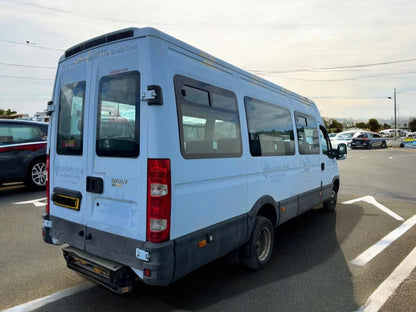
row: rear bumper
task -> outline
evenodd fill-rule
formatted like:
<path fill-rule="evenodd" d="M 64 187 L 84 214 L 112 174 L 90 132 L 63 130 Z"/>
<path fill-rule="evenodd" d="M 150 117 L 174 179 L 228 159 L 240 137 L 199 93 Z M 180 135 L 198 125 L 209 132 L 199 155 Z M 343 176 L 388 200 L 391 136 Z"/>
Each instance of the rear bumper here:
<path fill-rule="evenodd" d="M 42 230 L 43 240 L 47 243 L 58 245 L 64 243 L 70 245 L 70 249 L 64 249 L 64 255 L 67 261 L 67 266 L 72 269 L 86 275 L 114 291 L 119 292 L 113 287 L 109 287 L 100 275 L 96 276 L 92 272 L 74 262 L 71 255 L 76 256 L 81 259 L 87 258 L 93 268 L 95 263 L 100 268 L 100 263 L 105 260 L 115 264 L 131 268 L 136 273 L 135 276 L 141 277 L 146 284 L 155 285 L 167 285 L 173 282 L 174 278 L 174 242 L 172 241 L 156 244 L 133 239 L 98 230 L 91 228 L 59 218 L 45 214 Z M 140 259 L 137 254 L 138 249 L 152 255 L 148 262 Z M 146 271 L 147 275 L 142 273 Z"/>
<path fill-rule="evenodd" d="M 64 249 L 64 254 L 68 267 L 83 274 L 116 292 L 128 291 L 132 276 L 141 278 L 145 284 L 161 286 L 168 285 L 192 271 L 228 253 L 232 250 L 242 245 L 248 238 L 248 223 L 247 215 L 243 215 L 174 240 L 161 243 L 153 243 L 140 241 L 91 228 L 52 216 L 45 214 L 43 231 L 45 242 L 49 243 L 64 242 L 71 246 Z M 142 256 L 142 253 L 148 254 L 148 258 Z M 206 242 L 202 247 L 198 244 L 202 242 Z M 89 234 L 88 238 L 84 237 L 87 232 Z M 110 265 L 104 266 L 107 261 Z M 84 236 L 80 237 L 81 231 Z M 109 267 L 114 269 L 109 271 Z"/>
<path fill-rule="evenodd" d="M 359 148 L 361 147 L 368 148 L 370 144 L 369 140 L 368 142 L 351 142 L 351 147 L 354 148 Z"/>

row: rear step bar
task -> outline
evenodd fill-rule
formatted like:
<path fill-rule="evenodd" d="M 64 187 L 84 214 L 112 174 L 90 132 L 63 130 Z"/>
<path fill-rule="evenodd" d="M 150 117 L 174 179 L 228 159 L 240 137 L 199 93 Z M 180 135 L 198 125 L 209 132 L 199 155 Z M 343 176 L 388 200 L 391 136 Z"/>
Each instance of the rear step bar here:
<path fill-rule="evenodd" d="M 130 268 L 121 264 L 99 257 L 87 253 L 73 247 L 67 247 L 63 249 L 64 257 L 67 263 L 67 267 L 86 276 L 96 282 L 108 288 L 114 292 L 121 294 L 131 292 L 133 287 L 133 283 L 137 276 Z"/>

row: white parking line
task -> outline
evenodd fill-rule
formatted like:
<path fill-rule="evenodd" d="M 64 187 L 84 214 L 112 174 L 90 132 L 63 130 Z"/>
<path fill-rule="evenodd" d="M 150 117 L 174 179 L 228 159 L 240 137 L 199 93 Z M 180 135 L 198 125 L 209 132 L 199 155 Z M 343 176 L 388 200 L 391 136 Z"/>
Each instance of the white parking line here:
<path fill-rule="evenodd" d="M 405 233 L 413 226 L 416 224 L 416 214 L 414 216 L 407 220 L 401 225 L 397 228 L 391 232 L 375 244 L 362 253 L 356 258 L 349 263 L 353 264 L 360 266 L 364 266 L 380 253 L 392 243 L 401 236 Z"/>
<path fill-rule="evenodd" d="M 343 202 L 343 204 L 352 204 L 356 202 L 363 201 L 371 204 L 375 206 L 384 212 L 396 219 L 396 220 L 403 221 L 404 219 L 400 216 L 392 211 L 388 208 L 376 201 L 376 199 L 372 196 L 366 196 L 359 198 Z"/>
<path fill-rule="evenodd" d="M 365 305 L 356 312 L 377 312 L 387 301 L 391 297 L 395 291 L 401 284 L 411 273 L 416 267 L 416 247 L 409 254 L 396 268 L 390 275 L 372 294 L 368 299 Z"/>
<path fill-rule="evenodd" d="M 41 307 L 49 303 L 54 302 L 82 291 L 88 290 L 90 288 L 97 285 L 91 282 L 85 282 L 85 283 L 57 292 L 42 298 L 37 299 L 3 311 L 1 312 L 27 312 L 32 311 Z"/>
<path fill-rule="evenodd" d="M 46 203 L 41 201 L 46 201 L 47 198 L 45 197 L 43 198 L 32 200 L 27 201 L 12 203 L 16 205 L 28 204 L 32 204 L 37 207 L 46 206 Z"/>

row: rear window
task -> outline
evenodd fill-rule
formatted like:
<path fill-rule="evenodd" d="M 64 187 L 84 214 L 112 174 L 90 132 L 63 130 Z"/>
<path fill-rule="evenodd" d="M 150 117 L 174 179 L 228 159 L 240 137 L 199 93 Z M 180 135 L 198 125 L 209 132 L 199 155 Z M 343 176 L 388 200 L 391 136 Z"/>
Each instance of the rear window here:
<path fill-rule="evenodd" d="M 99 83 L 97 127 L 96 152 L 98 156 L 119 157 L 137 157 L 139 154 L 139 126 L 140 88 L 139 84 L 140 78 L 139 72 L 134 71 L 125 73 L 102 77 Z"/>
<path fill-rule="evenodd" d="M 57 153 L 63 155 L 82 155 L 83 149 L 83 114 L 85 98 L 86 81 L 81 81 L 65 85 L 61 87 L 60 92 L 58 122 Z"/>

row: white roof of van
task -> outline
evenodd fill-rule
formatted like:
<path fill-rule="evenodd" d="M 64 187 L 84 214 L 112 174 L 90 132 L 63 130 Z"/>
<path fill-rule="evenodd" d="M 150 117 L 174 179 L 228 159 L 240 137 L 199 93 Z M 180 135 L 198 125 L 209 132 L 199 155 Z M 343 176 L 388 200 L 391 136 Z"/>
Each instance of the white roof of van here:
<path fill-rule="evenodd" d="M 113 42 L 135 38 L 146 37 L 155 37 L 187 50 L 205 59 L 210 62 L 216 63 L 217 65 L 225 67 L 237 72 L 251 81 L 284 93 L 297 99 L 307 105 L 311 105 L 315 106 L 314 102 L 309 99 L 284 88 L 247 71 L 241 69 L 217 58 L 205 52 L 167 34 L 159 30 L 152 27 L 136 28 L 138 27 L 131 27 L 105 34 L 91 39 L 76 45 L 66 50 L 64 55 L 60 58 L 60 63 L 66 59 L 84 51 L 91 49 L 98 46 L 109 44 Z"/>

